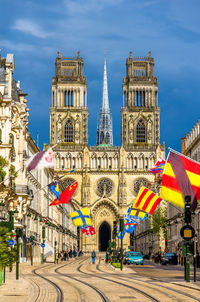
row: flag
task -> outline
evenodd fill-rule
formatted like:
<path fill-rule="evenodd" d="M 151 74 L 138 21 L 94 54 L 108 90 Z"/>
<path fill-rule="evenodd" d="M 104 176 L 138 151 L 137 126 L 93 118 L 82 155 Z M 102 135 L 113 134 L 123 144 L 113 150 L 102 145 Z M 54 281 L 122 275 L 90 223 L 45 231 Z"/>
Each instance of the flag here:
<path fill-rule="evenodd" d="M 79 226 L 83 227 L 84 229 L 87 226 L 92 226 L 92 222 L 89 214 L 89 209 L 87 208 L 82 208 L 82 209 L 75 211 L 69 214 L 73 221 L 74 225 L 78 227 Z"/>
<path fill-rule="evenodd" d="M 69 202 L 76 190 L 78 185 L 78 182 L 73 183 L 72 185 L 68 186 L 66 190 L 60 194 L 60 200 L 56 199 L 48 206 L 51 206 L 61 204 L 68 204 Z"/>
<path fill-rule="evenodd" d="M 55 194 L 58 200 L 60 200 L 59 187 L 58 182 L 53 182 L 48 185 L 48 186 L 51 191 Z"/>
<path fill-rule="evenodd" d="M 133 220 L 128 218 L 127 220 L 127 218 L 125 219 L 124 220 L 124 228 L 125 232 L 132 234 L 134 230 L 137 223 L 134 223 Z"/>
<path fill-rule="evenodd" d="M 121 235 L 121 231 L 120 233 L 119 229 L 119 225 L 117 228 L 117 232 L 116 237 L 120 239 L 121 239 L 121 237 L 122 234 L 122 238 L 123 239 L 125 235 L 126 231 L 124 230 L 122 233 Z"/>
<path fill-rule="evenodd" d="M 136 225 L 138 221 L 136 221 L 133 217 L 126 215 L 124 215 L 124 225 Z"/>
<path fill-rule="evenodd" d="M 151 215 L 153 214 L 156 208 L 162 199 L 154 193 L 148 189 L 143 186 L 142 186 L 135 201 L 134 202 L 133 207 L 144 211 L 150 214 Z"/>
<path fill-rule="evenodd" d="M 87 236 L 94 235 L 95 234 L 95 230 L 94 226 L 88 226 L 90 227 L 82 228 L 82 233 L 86 235 Z"/>
<path fill-rule="evenodd" d="M 138 221 L 145 220 L 146 220 L 148 216 L 148 215 L 149 214 L 144 211 L 137 208 L 132 207 L 130 214 L 130 216 L 134 218 L 136 220 L 140 220 Z"/>
<path fill-rule="evenodd" d="M 44 255 L 45 260 L 47 257 L 52 255 L 53 253 L 54 255 L 54 248 L 45 240 Z"/>
<path fill-rule="evenodd" d="M 47 221 L 48 217 L 49 216 L 46 216 L 43 221 L 42 223 L 45 223 Z"/>
<path fill-rule="evenodd" d="M 53 153 L 52 149 L 48 149 L 47 151 L 41 151 L 32 156 L 29 160 L 26 165 L 26 167 L 28 171 L 29 172 L 37 168 L 54 168 L 55 164 L 53 160 Z"/>
<path fill-rule="evenodd" d="M 165 164 L 166 164 L 165 160 L 160 158 L 155 164 L 149 171 L 150 172 L 154 174 L 161 173 L 163 172 Z"/>
<path fill-rule="evenodd" d="M 161 188 L 160 196 L 164 199 L 174 204 L 179 207 L 184 208 L 185 204 L 184 198 L 186 194 L 191 196 L 191 201 L 192 209 L 195 210 L 197 206 L 197 202 L 200 198 L 200 164 L 182 155 L 170 150 L 168 155 L 167 162 L 163 174 Z"/>

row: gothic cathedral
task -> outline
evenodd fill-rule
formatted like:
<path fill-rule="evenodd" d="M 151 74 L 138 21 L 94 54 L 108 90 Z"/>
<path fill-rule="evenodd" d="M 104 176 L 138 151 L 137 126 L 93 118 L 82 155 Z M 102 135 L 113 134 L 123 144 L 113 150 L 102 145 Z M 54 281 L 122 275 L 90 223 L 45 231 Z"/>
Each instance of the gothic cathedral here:
<path fill-rule="evenodd" d="M 75 193 L 72 201 L 76 209 L 88 206 L 96 232 L 96 236 L 86 237 L 81 233 L 80 249 L 84 251 L 105 251 L 111 238 L 113 229 L 113 221 L 117 220 L 125 214 L 128 208 L 136 197 L 140 187 L 154 181 L 154 175 L 148 171 L 160 157 L 164 157 L 164 145 L 160 146 L 160 109 L 158 105 L 158 88 L 157 79 L 154 75 L 154 60 L 149 52 L 148 57 L 132 57 L 132 51 L 126 61 L 126 75 L 123 80 L 123 104 L 121 108 L 121 146 L 113 146 L 112 120 L 110 111 L 107 84 L 107 76 L 106 63 L 104 59 L 104 71 L 101 108 L 97 128 L 97 146 L 88 146 L 88 124 L 87 87 L 86 78 L 83 74 L 83 60 L 78 52 L 77 57 L 63 57 L 59 51 L 56 60 L 56 74 L 52 80 L 52 104 L 50 108 L 50 147 L 61 141 L 54 149 L 56 160 L 56 172 L 60 175 L 74 168 L 75 172 L 64 180 L 66 186 L 78 180 L 78 188 Z M 124 238 L 124 247 L 128 248 L 130 244 L 130 236 L 127 232 Z"/>

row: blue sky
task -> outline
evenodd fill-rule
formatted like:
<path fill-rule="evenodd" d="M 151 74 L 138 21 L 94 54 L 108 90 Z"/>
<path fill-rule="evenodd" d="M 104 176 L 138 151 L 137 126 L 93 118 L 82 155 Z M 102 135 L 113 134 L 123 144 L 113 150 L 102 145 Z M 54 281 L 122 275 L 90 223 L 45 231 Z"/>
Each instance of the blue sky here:
<path fill-rule="evenodd" d="M 3 58 L 8 53 L 15 53 L 15 69 L 14 76 L 16 80 L 20 80 L 22 91 L 28 93 L 28 105 L 30 109 L 30 117 L 29 130 L 35 140 L 38 129 L 40 146 L 49 142 L 49 109 L 51 102 L 51 79 L 55 72 L 55 60 L 58 49 L 65 56 L 76 56 L 79 49 L 84 60 L 84 74 L 87 78 L 88 92 L 89 124 L 89 145 L 96 145 L 96 128 L 101 102 L 104 48 L 107 52 L 108 87 L 110 106 L 113 118 L 114 138 L 114 145 L 120 145 L 121 121 L 120 109 L 122 105 L 122 82 L 125 75 L 125 64 L 130 50 L 136 56 L 146 56 L 150 50 L 155 61 L 155 74 L 158 78 L 159 92 L 159 105 L 161 109 L 161 144 L 164 140 L 167 146 L 180 151 L 182 137 L 191 130 L 199 118 L 200 84 L 200 20 L 199 16 L 200 6 L 200 0 L 68 0 L 31 0 L 0 0 L 1 10 L 0 29 L 0 42 L 1 54 Z"/>

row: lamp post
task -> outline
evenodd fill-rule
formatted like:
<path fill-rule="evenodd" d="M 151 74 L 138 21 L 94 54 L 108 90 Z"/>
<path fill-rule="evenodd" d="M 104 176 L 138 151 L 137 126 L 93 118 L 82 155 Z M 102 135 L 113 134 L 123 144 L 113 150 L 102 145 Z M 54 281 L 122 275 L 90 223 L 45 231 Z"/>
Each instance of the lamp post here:
<path fill-rule="evenodd" d="M 17 253 L 16 268 L 16 280 L 20 279 L 19 278 L 19 238 L 22 237 L 22 229 L 18 228 L 16 229 L 16 233 L 17 249 Z"/>
<path fill-rule="evenodd" d="M 121 239 L 121 271 L 123 268 L 123 238 L 124 224 L 124 219 L 122 218 L 120 218 L 120 225 Z"/>
<path fill-rule="evenodd" d="M 54 244 L 54 262 L 56 265 L 56 249 L 57 241 L 55 239 Z"/>
<path fill-rule="evenodd" d="M 42 226 L 42 233 L 43 245 L 45 241 L 45 226 Z M 41 260 L 41 264 L 44 264 L 44 247 L 42 247 Z"/>

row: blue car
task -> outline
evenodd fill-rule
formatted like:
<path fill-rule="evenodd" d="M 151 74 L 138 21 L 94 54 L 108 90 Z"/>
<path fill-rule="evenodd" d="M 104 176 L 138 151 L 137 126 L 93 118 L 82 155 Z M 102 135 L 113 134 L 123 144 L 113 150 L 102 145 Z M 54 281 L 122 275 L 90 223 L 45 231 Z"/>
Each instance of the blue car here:
<path fill-rule="evenodd" d="M 143 259 L 143 254 L 140 252 L 128 252 L 126 256 L 126 263 L 130 264 L 143 265 L 144 260 Z"/>

